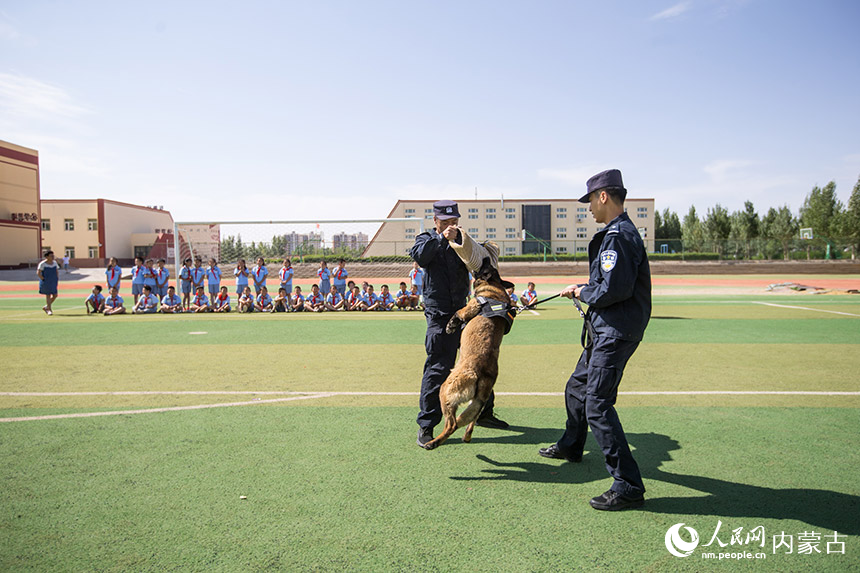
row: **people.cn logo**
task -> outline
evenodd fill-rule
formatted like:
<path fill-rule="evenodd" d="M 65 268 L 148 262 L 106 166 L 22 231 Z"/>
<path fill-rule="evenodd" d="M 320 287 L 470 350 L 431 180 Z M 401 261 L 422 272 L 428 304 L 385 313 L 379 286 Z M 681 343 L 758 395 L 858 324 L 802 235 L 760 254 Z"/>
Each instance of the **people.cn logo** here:
<path fill-rule="evenodd" d="M 699 537 L 697 531 L 690 527 L 684 527 L 684 523 L 678 523 L 669 528 L 665 536 L 665 544 L 668 551 L 676 557 L 686 557 L 692 554 L 699 542 Z M 691 535 L 691 541 L 688 542 L 681 538 L 680 531 L 681 526 Z"/>

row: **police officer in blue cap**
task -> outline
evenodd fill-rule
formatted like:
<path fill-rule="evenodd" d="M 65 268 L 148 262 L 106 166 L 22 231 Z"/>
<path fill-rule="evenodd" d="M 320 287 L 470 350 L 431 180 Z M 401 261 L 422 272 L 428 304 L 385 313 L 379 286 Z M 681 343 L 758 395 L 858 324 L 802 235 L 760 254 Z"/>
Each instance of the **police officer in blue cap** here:
<path fill-rule="evenodd" d="M 450 246 L 448 242 L 462 242 L 458 225 L 460 216 L 457 203 L 448 199 L 434 203 L 434 228 L 417 236 L 409 255 L 425 270 L 423 291 L 427 328 L 425 342 L 427 356 L 424 367 L 419 405 L 420 410 L 417 420 L 419 427 L 417 443 L 422 447 L 433 438 L 433 429 L 442 419 L 442 414 L 439 393 L 441 386 L 454 366 L 460 342 L 460 330 L 450 335 L 445 332 L 447 324 L 456 311 L 465 306 L 469 290 L 469 275 L 467 267 Z M 493 415 L 494 396 L 491 395 L 476 423 L 482 426 L 500 429 L 508 428 L 508 424 Z"/>
<path fill-rule="evenodd" d="M 641 341 L 651 313 L 651 286 L 650 269 L 644 244 L 637 229 L 625 212 L 624 203 L 627 193 L 619 170 L 613 169 L 597 174 L 587 181 L 587 193 L 578 201 L 590 204 L 590 211 L 597 222 L 607 225 L 595 234 L 588 247 L 590 271 L 588 284 L 569 285 L 561 293 L 564 297 L 578 299 L 588 304 L 583 333 L 584 349 L 566 387 L 565 396 L 567 415 L 566 429 L 557 443 L 538 451 L 541 456 L 581 462 L 589 425 L 604 455 L 606 468 L 615 481 L 607 492 L 590 500 L 591 507 L 600 510 L 620 510 L 643 506 L 645 489 L 638 466 L 633 457 L 614 406 L 624 368 Z"/>

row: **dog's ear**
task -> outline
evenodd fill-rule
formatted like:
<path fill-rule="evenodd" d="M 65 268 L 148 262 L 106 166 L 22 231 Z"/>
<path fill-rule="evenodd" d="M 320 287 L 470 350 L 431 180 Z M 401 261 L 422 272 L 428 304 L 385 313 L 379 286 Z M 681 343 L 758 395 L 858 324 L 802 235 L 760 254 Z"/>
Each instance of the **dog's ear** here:
<path fill-rule="evenodd" d="M 515 286 L 514 283 L 512 283 L 506 280 L 501 280 L 502 284 L 505 289 L 512 288 L 516 287 Z"/>
<path fill-rule="evenodd" d="M 498 277 L 498 274 L 496 270 L 492 265 L 491 261 L 489 257 L 484 257 L 481 268 L 475 273 L 474 277 L 484 280 L 492 280 L 494 271 Z"/>

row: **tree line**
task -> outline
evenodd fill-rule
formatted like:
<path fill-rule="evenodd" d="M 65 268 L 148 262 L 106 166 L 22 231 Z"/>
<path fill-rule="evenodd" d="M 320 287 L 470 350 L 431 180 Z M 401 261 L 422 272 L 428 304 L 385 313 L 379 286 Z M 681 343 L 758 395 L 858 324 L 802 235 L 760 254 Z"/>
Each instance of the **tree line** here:
<path fill-rule="evenodd" d="M 799 253 L 807 258 L 838 258 L 849 256 L 854 259 L 860 248 L 860 179 L 857 180 L 846 206 L 836 196 L 836 184 L 832 181 L 820 188 L 816 185 L 807 196 L 796 215 L 787 204 L 777 208 L 771 207 L 763 217 L 756 210 L 752 201 L 745 201 L 743 209 L 729 213 L 727 209 L 718 203 L 700 218 L 695 206 L 691 206 L 688 212 L 682 219 L 668 208 L 661 212 L 655 212 L 655 249 L 676 252 L 715 252 L 721 257 L 755 259 L 781 258 L 788 260 Z M 812 228 L 812 240 L 802 240 L 799 229 Z"/>

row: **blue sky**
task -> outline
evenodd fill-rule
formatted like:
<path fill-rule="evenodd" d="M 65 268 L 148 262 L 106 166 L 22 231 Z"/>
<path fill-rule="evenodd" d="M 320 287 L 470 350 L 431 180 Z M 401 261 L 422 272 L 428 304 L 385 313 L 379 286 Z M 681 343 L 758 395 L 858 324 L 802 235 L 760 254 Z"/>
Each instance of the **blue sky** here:
<path fill-rule="evenodd" d="M 177 220 L 365 218 L 384 217 L 397 199 L 474 198 L 537 198 L 578 197 L 589 175 L 612 166 L 622 169 L 631 197 L 654 197 L 658 209 L 669 207 L 683 215 L 693 203 L 701 213 L 718 202 L 733 211 L 751 199 L 760 212 L 785 203 L 796 211 L 811 188 L 834 179 L 843 202 L 860 175 L 860 3 L 852 1 L 687 0 L 611 2 L 511 1 L 115 2 L 29 2 L 0 2 L 0 138 L 39 150 L 43 198 L 100 198 L 166 206 Z"/>

